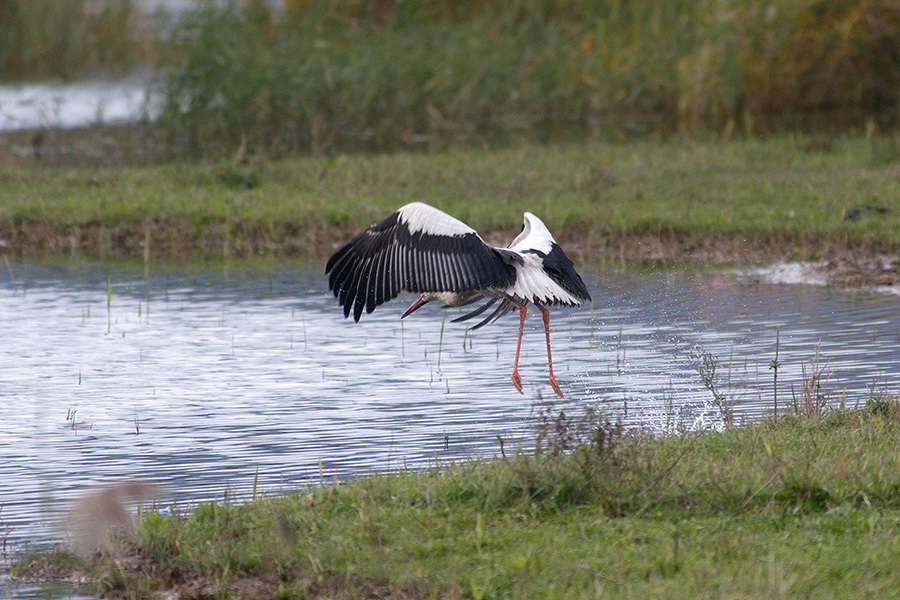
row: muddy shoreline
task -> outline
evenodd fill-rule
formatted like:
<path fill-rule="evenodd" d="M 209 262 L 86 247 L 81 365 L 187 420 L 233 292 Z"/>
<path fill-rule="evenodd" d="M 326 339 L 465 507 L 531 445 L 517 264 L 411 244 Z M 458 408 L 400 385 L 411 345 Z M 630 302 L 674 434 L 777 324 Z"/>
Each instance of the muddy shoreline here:
<path fill-rule="evenodd" d="M 740 268 L 756 267 L 750 277 L 780 281 L 858 287 L 900 287 L 900 251 L 877 244 L 852 244 L 831 240 L 795 240 L 787 238 L 753 239 L 720 233 L 671 232 L 616 232 L 599 228 L 569 227 L 556 232 L 556 236 L 576 262 L 616 267 L 729 266 Z M 316 260 L 324 259 L 359 231 L 357 227 L 236 222 L 218 223 L 201 226 L 191 222 L 152 220 L 136 224 L 107 225 L 93 224 L 66 226 L 49 223 L 10 224 L 0 222 L 0 254 L 21 259 L 43 259 L 64 256 L 95 260 L 110 258 L 133 258 L 147 260 L 216 260 L 264 255 L 301 257 Z M 497 229 L 484 231 L 483 235 L 490 244 L 505 245 L 515 232 Z"/>

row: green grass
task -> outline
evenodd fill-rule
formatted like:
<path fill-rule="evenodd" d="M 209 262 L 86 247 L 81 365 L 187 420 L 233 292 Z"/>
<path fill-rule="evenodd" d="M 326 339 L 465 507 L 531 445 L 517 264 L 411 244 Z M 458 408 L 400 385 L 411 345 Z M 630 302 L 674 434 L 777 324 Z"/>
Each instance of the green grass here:
<path fill-rule="evenodd" d="M 488 235 L 498 233 L 494 242 L 508 242 L 521 226 L 521 213 L 527 210 L 539 215 L 568 246 L 614 255 L 624 239 L 639 239 L 649 254 L 655 242 L 672 238 L 685 247 L 742 248 L 751 254 L 778 256 L 824 256 L 841 249 L 888 250 L 900 248 L 900 169 L 895 138 L 834 138 L 821 148 L 803 137 L 781 136 L 764 141 L 698 142 L 645 140 L 622 143 L 587 141 L 542 145 L 513 143 L 501 148 L 453 148 L 433 154 L 401 152 L 377 155 L 291 158 L 237 165 L 227 162 L 176 164 L 149 167 L 69 169 L 7 168 L 0 172 L 0 231 L 11 247 L 21 243 L 22 252 L 75 248 L 98 254 L 114 252 L 142 256 L 142 243 L 149 238 L 154 253 L 173 247 L 227 246 L 248 251 L 300 252 L 317 256 L 330 252 L 333 243 L 416 199 L 441 207 Z M 858 220 L 847 220 L 848 210 L 866 203 L 885 207 L 887 214 L 866 213 Z"/>
<path fill-rule="evenodd" d="M 488 460 L 471 460 L 418 472 L 376 475 L 284 496 L 260 497 L 248 504 L 206 503 L 182 515 L 146 514 L 133 559 L 86 568 L 107 592 L 133 598 L 165 581 L 220 597 L 340 598 L 375 597 L 411 598 L 882 598 L 900 587 L 900 573 L 892 566 L 900 549 L 900 462 L 900 413 L 896 399 L 881 397 L 860 410 L 790 415 L 741 428 L 659 437 L 625 435 L 595 412 L 584 418 L 575 450 L 557 452 L 559 441 L 574 430 L 554 428 L 557 437 L 544 438 L 543 452 Z M 69 565 L 72 559 L 63 551 L 41 560 Z M 551 410 L 548 423 L 557 423 Z"/>

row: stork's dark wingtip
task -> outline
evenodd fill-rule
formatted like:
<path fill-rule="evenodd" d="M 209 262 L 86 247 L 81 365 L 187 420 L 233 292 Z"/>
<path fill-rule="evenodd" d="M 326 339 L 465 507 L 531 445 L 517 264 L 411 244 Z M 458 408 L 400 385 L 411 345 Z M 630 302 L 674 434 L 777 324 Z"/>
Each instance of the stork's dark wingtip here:
<path fill-rule="evenodd" d="M 364 297 L 357 297 L 354 303 L 353 312 L 355 321 L 359 322 L 364 310 L 365 306 L 365 301 Z"/>

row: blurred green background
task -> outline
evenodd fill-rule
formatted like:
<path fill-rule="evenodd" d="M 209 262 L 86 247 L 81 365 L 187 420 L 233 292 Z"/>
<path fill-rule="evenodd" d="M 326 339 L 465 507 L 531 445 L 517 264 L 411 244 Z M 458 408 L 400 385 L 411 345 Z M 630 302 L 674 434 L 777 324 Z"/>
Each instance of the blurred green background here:
<path fill-rule="evenodd" d="M 388 149 L 433 140 L 464 140 L 491 131 L 527 131 L 549 136 L 558 131 L 683 132 L 693 135 L 764 135 L 786 130 L 833 131 L 849 128 L 896 132 L 900 102 L 900 3 L 893 0 L 439 0 L 424 2 L 389 0 L 195 1 L 174 23 L 151 5 L 132 0 L 0 0 L 0 78 L 6 81 L 120 76 L 137 71 L 146 73 L 162 104 L 149 132 L 169 152 L 196 154 L 231 152 L 240 147 L 263 148 L 271 154 L 344 148 Z"/>

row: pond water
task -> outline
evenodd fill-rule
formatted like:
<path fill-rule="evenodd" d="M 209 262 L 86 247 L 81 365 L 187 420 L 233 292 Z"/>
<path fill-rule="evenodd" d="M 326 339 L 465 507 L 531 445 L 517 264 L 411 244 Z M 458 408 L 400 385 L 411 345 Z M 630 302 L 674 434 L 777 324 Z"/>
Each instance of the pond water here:
<path fill-rule="evenodd" d="M 135 121 L 145 116 L 155 116 L 155 102 L 148 102 L 149 84 L 147 77 L 134 77 L 128 79 L 111 81 L 45 82 L 0 85 L 0 132 L 24 129 L 51 128 L 68 128 L 101 125 L 109 125 Z"/>
<path fill-rule="evenodd" d="M 428 306 L 400 322 L 408 298 L 399 298 L 353 324 L 327 291 L 321 265 L 280 261 L 202 266 L 132 266 L 117 264 L 35 264 L 10 262 L 0 266 L 0 485 L 0 535 L 9 549 L 59 540 L 54 522 L 62 507 L 80 490 L 108 481 L 145 477 L 166 482 L 180 506 L 211 499 L 248 497 L 256 480 L 260 491 L 292 490 L 361 473 L 416 467 L 499 451 L 498 435 L 509 448 L 531 444 L 535 403 L 551 399 L 566 411 L 595 402 L 627 424 L 663 431 L 722 426 L 722 417 L 698 368 L 704 354 L 716 364 L 715 388 L 733 407 L 739 422 L 773 412 L 771 363 L 778 348 L 780 409 L 802 393 L 804 375 L 812 372 L 818 349 L 823 393 L 830 403 L 863 403 L 873 388 L 897 392 L 900 376 L 900 297 L 803 285 L 773 285 L 725 273 L 695 272 L 624 273 L 586 270 L 594 306 L 553 312 L 553 350 L 557 377 L 568 398 L 558 401 L 548 386 L 545 348 L 538 313 L 530 313 L 520 367 L 526 394 L 518 394 L 509 381 L 518 320 L 512 315 L 473 333 L 449 320 L 460 312 Z"/>

